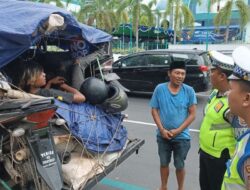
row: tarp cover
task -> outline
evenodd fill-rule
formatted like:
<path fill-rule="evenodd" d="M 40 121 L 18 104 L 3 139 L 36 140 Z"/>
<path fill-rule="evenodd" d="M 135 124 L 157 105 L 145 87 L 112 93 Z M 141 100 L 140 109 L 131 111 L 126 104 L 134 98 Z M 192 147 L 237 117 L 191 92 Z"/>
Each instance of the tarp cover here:
<path fill-rule="evenodd" d="M 96 106 L 87 103 L 75 104 L 68 104 L 55 100 L 55 104 L 58 106 L 57 113 L 66 120 L 70 130 L 74 136 L 78 137 L 82 142 L 87 150 L 100 153 L 107 152 L 114 152 L 122 150 L 127 140 L 127 132 L 126 128 L 122 124 L 122 114 L 107 114 L 101 109 Z"/>
<path fill-rule="evenodd" d="M 26 1 L 4 0 L 0 0 L 0 64 L 0 68 L 1 68 L 16 58 L 35 44 L 44 37 L 48 38 L 51 36 L 45 36 L 37 30 L 40 28 L 53 12 L 64 17 L 64 21 L 67 27 L 63 30 L 59 30 L 51 34 L 65 40 L 75 38 L 81 36 L 90 43 L 93 44 L 111 41 L 112 36 L 102 31 L 86 25 L 79 23 L 70 13 L 63 9 L 52 5 L 40 3 L 35 3 Z"/>

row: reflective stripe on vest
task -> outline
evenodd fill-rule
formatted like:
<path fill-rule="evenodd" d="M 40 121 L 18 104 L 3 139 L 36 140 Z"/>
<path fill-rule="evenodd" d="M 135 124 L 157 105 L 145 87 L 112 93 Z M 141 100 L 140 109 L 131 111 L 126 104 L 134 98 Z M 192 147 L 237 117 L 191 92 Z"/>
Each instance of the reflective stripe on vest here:
<path fill-rule="evenodd" d="M 224 184 L 225 186 L 225 187 L 221 189 L 223 190 L 246 190 L 246 187 L 238 184 Z"/>
<path fill-rule="evenodd" d="M 219 130 L 223 129 L 232 128 L 232 126 L 227 123 L 221 123 L 219 124 L 211 124 L 211 126 L 210 130 Z"/>
<path fill-rule="evenodd" d="M 235 154 L 227 167 L 227 170 L 224 176 L 223 184 L 222 186 L 222 190 L 246 190 L 246 187 L 238 172 L 237 167 L 239 159 L 243 156 L 245 152 L 245 148 L 248 142 L 250 135 L 250 133 L 247 133 L 237 144 L 237 148 L 236 146 Z"/>
<path fill-rule="evenodd" d="M 200 130 L 200 148 L 205 152 L 217 158 L 220 158 L 221 154 L 221 152 L 226 148 L 230 149 L 229 150 L 230 156 L 232 156 L 235 148 L 236 141 L 234 136 L 233 129 L 229 123 L 225 121 L 224 117 L 224 113 L 228 108 L 228 102 L 227 97 L 223 96 L 224 97 L 218 97 L 215 95 L 217 92 L 216 90 L 211 93 L 211 98 L 208 102 L 205 109 L 205 115 L 202 122 Z"/>

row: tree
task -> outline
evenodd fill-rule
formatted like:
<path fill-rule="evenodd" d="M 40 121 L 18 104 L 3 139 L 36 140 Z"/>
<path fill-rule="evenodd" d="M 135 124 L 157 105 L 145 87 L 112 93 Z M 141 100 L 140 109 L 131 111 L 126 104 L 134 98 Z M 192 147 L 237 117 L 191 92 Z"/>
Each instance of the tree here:
<path fill-rule="evenodd" d="M 145 25 L 151 26 L 153 25 L 154 17 L 152 12 L 149 6 L 145 4 L 142 3 L 142 0 L 125 0 L 123 1 L 122 1 L 121 5 L 117 11 L 120 12 L 125 11 L 129 14 L 130 22 L 132 22 L 132 28 L 136 38 L 136 50 L 138 50 L 139 34 L 139 26 L 142 21 Z"/>
<path fill-rule="evenodd" d="M 232 1 L 234 0 L 228 0 L 225 5 L 217 14 L 214 19 L 214 22 L 215 26 L 219 27 L 221 25 L 225 25 L 226 27 L 225 41 L 226 43 L 228 42 L 229 32 L 229 28 L 231 20 L 231 16 L 233 5 L 234 3 L 238 9 L 240 17 L 240 22 L 241 30 L 244 28 L 247 23 L 249 19 L 248 7 L 243 0 L 238 0 Z"/>
<path fill-rule="evenodd" d="M 167 3 L 165 12 L 165 16 L 170 15 L 173 19 L 172 27 L 174 30 L 174 44 L 176 44 L 176 38 L 177 34 L 180 34 L 183 27 L 187 27 L 193 30 L 194 26 L 194 17 L 188 6 L 185 5 L 182 0 L 168 0 Z M 198 2 L 200 5 L 201 1 L 199 0 Z"/>
<path fill-rule="evenodd" d="M 79 21 L 85 23 L 89 25 L 94 25 L 98 28 L 102 29 L 108 32 L 112 31 L 114 27 L 118 26 L 119 24 L 115 11 L 116 10 L 118 6 L 120 1 L 118 0 L 105 0 L 107 1 L 99 0 L 93 0 L 92 4 L 85 5 L 83 1 L 80 5 L 81 9 L 80 10 L 76 15 Z"/>

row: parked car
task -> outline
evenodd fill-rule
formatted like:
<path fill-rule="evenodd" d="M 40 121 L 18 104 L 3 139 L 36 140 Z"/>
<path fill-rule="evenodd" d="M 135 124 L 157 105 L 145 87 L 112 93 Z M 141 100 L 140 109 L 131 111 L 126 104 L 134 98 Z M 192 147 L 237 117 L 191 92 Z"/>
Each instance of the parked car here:
<path fill-rule="evenodd" d="M 128 89 L 133 93 L 142 93 L 151 94 L 154 90 L 157 85 L 158 84 L 169 80 L 167 73 L 169 69 L 170 62 L 176 62 L 182 61 L 186 63 L 187 69 L 187 73 L 186 78 L 184 82 L 185 83 L 193 87 L 196 92 L 206 91 L 209 86 L 208 67 L 210 63 L 208 56 L 206 51 L 198 50 L 195 49 L 191 50 L 153 50 L 136 53 L 127 56 L 120 59 L 113 63 L 113 72 L 117 73 L 120 78 L 120 83 Z"/>

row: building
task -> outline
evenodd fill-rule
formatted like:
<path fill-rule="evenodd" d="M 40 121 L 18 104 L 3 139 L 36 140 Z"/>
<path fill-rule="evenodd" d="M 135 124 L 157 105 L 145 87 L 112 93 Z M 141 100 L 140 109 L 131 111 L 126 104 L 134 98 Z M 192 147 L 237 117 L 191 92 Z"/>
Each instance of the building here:
<path fill-rule="evenodd" d="M 221 0 L 219 4 L 217 3 L 216 3 L 210 7 L 209 14 L 208 11 L 208 2 L 209 4 L 210 0 L 202 0 L 202 2 L 200 6 L 197 2 L 197 0 L 183 0 L 184 2 L 190 9 L 193 13 L 195 17 L 195 22 L 200 24 L 202 26 L 213 26 L 213 20 L 217 12 L 224 6 L 227 1 L 228 0 Z M 239 14 L 236 7 L 234 5 L 232 13 L 232 18 L 231 25 L 238 25 L 239 21 Z M 167 0 L 159 0 L 156 6 L 156 9 L 161 10 L 165 10 L 166 4 L 167 4 Z M 246 4 L 250 5 L 250 0 L 244 0 Z"/>
<path fill-rule="evenodd" d="M 203 30 L 207 30 L 207 28 L 211 28 L 214 27 L 214 19 L 219 10 L 225 5 L 228 0 L 221 0 L 217 3 L 210 5 L 211 0 L 202 0 L 201 4 L 199 5 L 196 0 L 183 0 L 184 3 L 189 7 L 193 14 L 195 18 L 195 26 L 200 26 L 202 31 Z M 239 40 L 249 43 L 250 43 L 250 22 L 241 32 L 239 23 L 240 17 L 239 12 L 234 3 L 233 7 L 230 26 L 233 29 L 229 29 L 230 34 L 231 32 L 231 37 L 230 41 Z M 156 9 L 161 10 L 165 10 L 166 4 L 167 4 L 167 0 L 159 0 L 156 6 Z M 246 4 L 250 5 L 250 0 L 243 0 Z M 197 31 L 197 35 L 201 35 L 199 34 L 205 35 L 204 31 L 199 33 Z M 224 32 L 222 28 L 221 32 L 225 34 L 225 30 L 224 28 Z M 169 19 L 170 23 L 170 27 L 171 25 L 171 19 Z M 214 30 L 214 32 L 210 31 L 214 34 L 216 33 Z M 225 27 L 226 26 L 221 26 L 221 28 Z"/>

